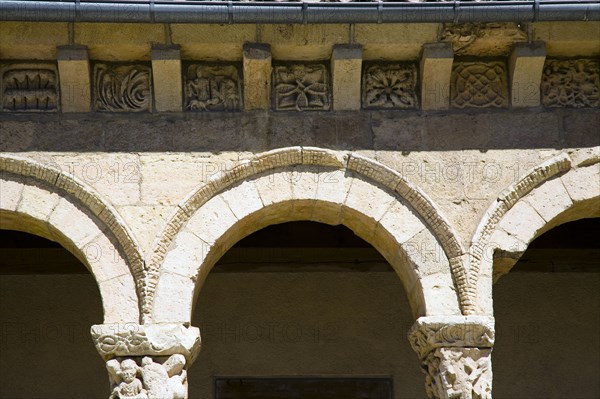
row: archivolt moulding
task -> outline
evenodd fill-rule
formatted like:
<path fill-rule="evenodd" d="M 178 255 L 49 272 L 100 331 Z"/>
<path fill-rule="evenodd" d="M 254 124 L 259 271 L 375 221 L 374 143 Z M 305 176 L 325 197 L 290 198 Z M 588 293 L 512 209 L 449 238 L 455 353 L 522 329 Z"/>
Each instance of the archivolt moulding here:
<path fill-rule="evenodd" d="M 218 224 L 228 225 L 224 218 L 210 226 L 205 224 L 194 231 L 184 228 L 196 214 L 211 201 L 221 201 L 220 209 L 227 209 L 227 202 L 216 197 L 237 185 L 241 185 L 270 173 L 271 178 L 278 173 L 285 173 L 296 167 L 309 168 L 319 168 L 325 171 L 337 171 L 349 181 L 349 176 L 354 176 L 367 182 L 372 187 L 380 187 L 408 204 L 439 243 L 447 259 L 459 258 L 465 252 L 456 234 L 442 214 L 425 193 L 408 181 L 397 172 L 377 162 L 356 154 L 330 151 L 318 148 L 302 147 L 292 147 L 267 152 L 241 163 L 230 170 L 217 175 L 198 187 L 180 203 L 156 242 L 148 262 L 148 286 L 151 293 L 158 291 L 157 286 L 165 265 L 165 260 L 172 249 L 172 244 L 181 234 L 188 235 L 190 240 L 199 240 L 192 237 L 200 229 L 208 230 L 215 229 L 227 233 L 223 228 L 214 226 Z M 465 274 L 460 262 L 450 262 L 451 272 L 457 285 L 458 296 L 462 303 Z M 153 320 L 154 296 L 150 296 L 143 305 L 143 317 L 146 322 L 158 322 Z M 196 245 L 205 245 L 213 257 L 215 253 L 224 253 L 225 248 L 214 248 L 214 239 L 222 237 L 217 235 Z M 255 214 L 247 217 L 257 217 L 258 212 L 270 206 L 270 212 L 280 212 L 286 199 L 274 204 L 260 204 L 262 208 L 256 210 Z M 310 219 L 332 224 L 338 222 L 330 220 L 324 211 Z M 297 201 L 296 207 L 304 207 L 309 198 Z M 322 201 L 321 206 L 331 209 L 333 202 Z M 279 220 L 274 223 L 295 220 L 293 214 L 286 219 Z M 203 254 L 200 259 L 186 259 L 192 261 L 205 262 L 206 258 Z M 202 280 L 203 276 L 192 275 L 194 279 Z M 259 225 L 265 222 L 259 219 L 255 225 Z"/>
<path fill-rule="evenodd" d="M 83 262 L 93 274 L 99 286 L 103 300 L 105 322 L 139 322 L 139 301 L 145 294 L 145 279 L 144 264 L 139 247 L 124 222 L 114 209 L 93 190 L 74 177 L 63 172 L 56 166 L 47 166 L 34 160 L 3 154 L 0 157 L 0 170 L 3 186 L 0 210 L 3 228 L 13 228 L 44 236 L 59 242 Z M 46 209 L 41 204 L 54 204 Z M 125 254 L 125 259 L 121 258 L 121 253 Z"/>
<path fill-rule="evenodd" d="M 563 223 L 587 217 L 600 217 L 600 146 L 557 155 L 530 170 L 519 180 L 503 191 L 485 213 L 473 237 L 469 253 L 465 262 L 468 266 L 468 284 L 467 295 L 470 306 L 465 309 L 466 314 L 492 313 L 491 304 L 481 303 L 486 298 L 491 298 L 491 284 L 494 273 L 496 278 L 509 271 L 525 250 L 531 241 L 546 231 Z M 508 259 L 502 270 L 492 270 L 494 266 L 494 256 L 498 251 L 513 255 Z M 482 280 L 489 281 L 486 286 L 482 287 Z"/>

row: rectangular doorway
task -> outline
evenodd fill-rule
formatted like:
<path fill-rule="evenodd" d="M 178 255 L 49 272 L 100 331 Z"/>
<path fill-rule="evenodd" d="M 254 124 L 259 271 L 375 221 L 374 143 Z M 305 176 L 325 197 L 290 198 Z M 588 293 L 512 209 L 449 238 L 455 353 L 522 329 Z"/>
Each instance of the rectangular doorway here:
<path fill-rule="evenodd" d="M 215 378 L 215 399 L 350 399 L 393 399 L 392 380 L 388 378 L 314 378 Z"/>

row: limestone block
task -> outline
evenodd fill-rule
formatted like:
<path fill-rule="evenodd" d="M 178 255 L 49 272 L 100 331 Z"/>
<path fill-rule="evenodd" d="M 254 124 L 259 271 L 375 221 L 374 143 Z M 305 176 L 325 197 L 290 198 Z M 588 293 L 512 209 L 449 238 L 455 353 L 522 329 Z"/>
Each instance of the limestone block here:
<path fill-rule="evenodd" d="M 260 39 L 266 43 L 270 43 L 272 47 L 273 58 L 281 60 L 298 61 L 330 59 L 332 48 L 336 43 L 343 43 L 347 42 L 349 35 L 349 29 L 347 24 L 314 24 L 308 25 L 294 24 L 281 25 L 277 24 L 260 25 Z"/>
<path fill-rule="evenodd" d="M 88 264 L 97 281 L 101 282 L 113 279 L 120 276 L 131 274 L 128 263 L 124 258 L 117 244 L 108 238 L 106 234 L 102 233 L 85 242 L 82 242 L 80 249 L 85 257 Z"/>
<path fill-rule="evenodd" d="M 181 44 L 182 58 L 192 60 L 229 61 L 240 61 L 242 57 L 243 44 L 256 40 L 256 26 L 251 24 L 230 24 L 226 25 L 212 24 L 170 24 L 172 37 L 172 42 Z"/>
<path fill-rule="evenodd" d="M 449 108 L 450 84 L 454 56 L 451 43 L 432 43 L 424 45 L 420 65 L 421 97 L 421 107 L 425 110 L 437 110 Z"/>
<path fill-rule="evenodd" d="M 546 222 L 536 211 L 533 207 L 524 201 L 519 201 L 506 213 L 498 225 L 511 235 L 515 236 L 519 240 L 527 244 L 531 242 L 545 226 Z"/>
<path fill-rule="evenodd" d="M 549 22 L 537 22 L 532 24 L 534 35 L 534 40 L 538 40 L 546 42 L 548 56 L 566 57 L 585 56 L 598 56 L 600 53 L 600 49 L 598 45 L 598 37 L 600 37 L 600 22 L 596 21 L 581 21 L 577 22 L 557 21 Z"/>
<path fill-rule="evenodd" d="M 296 167 L 292 167 L 290 176 L 293 202 L 293 214 L 300 219 L 308 220 L 312 220 L 312 216 L 316 207 L 316 202 L 315 200 L 321 175 L 315 169 L 298 166 Z"/>
<path fill-rule="evenodd" d="M 156 236 L 164 226 L 164 224 L 167 219 L 168 215 L 172 213 L 173 208 L 166 206 L 153 206 L 136 204 L 138 205 L 118 206 L 117 209 L 118 213 L 121 215 L 131 230 L 133 235 L 136 237 L 142 251 L 145 252 L 149 251 Z"/>
<path fill-rule="evenodd" d="M 460 315 L 460 310 L 459 299 L 450 274 L 449 272 L 444 272 L 425 276 L 419 279 L 419 285 L 426 298 L 425 316 L 436 315 Z"/>
<path fill-rule="evenodd" d="M 396 200 L 395 196 L 388 192 L 377 188 L 370 183 L 356 176 L 353 180 L 342 209 L 342 219 L 345 225 L 350 227 L 365 240 L 369 241 L 374 233 L 377 223 Z"/>
<path fill-rule="evenodd" d="M 438 37 L 439 24 L 431 23 L 422 24 L 420 23 L 410 24 L 395 23 L 391 24 L 357 24 L 355 27 L 355 42 L 364 44 L 364 53 L 363 55 L 365 60 L 389 60 L 387 61 L 413 60 L 418 58 L 421 47 L 424 43 L 435 42 Z"/>
<path fill-rule="evenodd" d="M 192 232 L 199 237 L 205 242 L 209 244 L 215 243 L 218 239 L 224 237 L 225 233 L 234 233 L 230 230 L 238 221 L 238 220 L 222 197 L 218 195 L 212 198 L 201 206 L 189 220 L 187 226 L 188 230 Z"/>
<path fill-rule="evenodd" d="M 333 110 L 359 110 L 361 106 L 361 78 L 362 56 L 362 47 L 359 45 L 335 45 L 333 51 L 331 61 Z"/>
<path fill-rule="evenodd" d="M 532 107 L 540 105 L 540 87 L 543 69 L 546 56 L 545 46 L 544 42 L 534 42 L 530 43 L 517 43 L 514 48 L 511 54 L 508 62 L 511 94 L 513 107 Z"/>
<path fill-rule="evenodd" d="M 52 227 L 66 236 L 74 244 L 76 248 L 81 248 L 93 238 L 103 233 L 99 226 L 99 222 L 95 217 L 74 204 L 66 198 L 61 198 L 58 204 L 54 209 L 49 217 L 48 222 Z"/>
<path fill-rule="evenodd" d="M 155 299 L 153 311 L 153 322 L 158 323 L 189 323 L 191 317 L 192 305 L 191 301 L 194 296 L 195 283 L 190 278 L 168 272 L 163 272 L 158 282 L 155 293 Z"/>
<path fill-rule="evenodd" d="M 21 194 L 23 189 L 23 184 L 17 181 L 0 178 L 0 210 L 15 211 L 21 198 Z"/>
<path fill-rule="evenodd" d="M 186 228 L 185 228 L 177 234 L 170 250 L 166 256 L 161 267 L 164 271 L 195 279 L 202 264 L 211 248 L 211 245 L 205 242 Z"/>
<path fill-rule="evenodd" d="M 236 217 L 236 218 L 240 220 L 262 209 L 263 204 L 257 189 L 253 181 L 243 181 L 234 187 L 224 191 L 221 195 L 223 199 L 227 204 Z"/>
<path fill-rule="evenodd" d="M 484 250 L 483 256 L 485 262 L 491 264 L 494 258 L 494 251 L 498 249 L 505 252 L 518 254 L 522 254 L 527 248 L 528 243 L 521 240 L 515 235 L 507 233 L 503 228 L 497 228 L 492 234 Z"/>
<path fill-rule="evenodd" d="M 18 212 L 25 214 L 35 219 L 42 221 L 47 221 L 50 215 L 59 202 L 60 198 L 58 194 L 49 192 L 39 187 L 32 185 L 28 185 L 23 187 L 22 198 L 17 209 Z"/>
<path fill-rule="evenodd" d="M 255 186 L 256 186 L 264 206 L 268 206 L 274 204 L 291 200 L 293 197 L 291 182 L 293 175 L 291 172 L 287 171 L 278 172 L 269 174 L 254 179 Z"/>
<path fill-rule="evenodd" d="M 509 103 L 506 64 L 500 61 L 480 62 L 482 61 L 466 61 L 464 62 L 455 62 L 453 65 L 450 88 L 451 102 L 452 107 L 461 109 L 470 108 L 503 108 L 508 107 Z"/>
<path fill-rule="evenodd" d="M 138 299 L 136 293 L 134 281 L 129 273 L 112 279 L 101 282 L 98 284 L 103 302 L 104 318 L 104 323 L 139 322 L 139 316 Z"/>
<path fill-rule="evenodd" d="M 3 21 L 0 25 L 0 53 L 2 59 L 15 59 L 22 60 L 26 59 L 47 60 L 54 60 L 56 57 L 56 46 L 63 44 L 68 43 L 69 37 L 68 24 L 55 22 L 21 22 Z"/>
<path fill-rule="evenodd" d="M 341 213 L 341 207 L 347 196 L 353 179 L 345 175 L 343 170 L 332 170 L 330 171 L 323 171 L 319 176 L 319 183 L 316 194 L 315 199 L 318 203 L 315 208 L 312 216 L 314 220 L 326 221 L 334 225 L 342 224 Z"/>
<path fill-rule="evenodd" d="M 154 45 L 151 52 L 152 64 L 152 72 L 154 95 L 154 102 L 156 111 L 161 112 L 180 112 L 182 109 L 182 76 L 180 47 L 175 45 L 169 46 Z"/>
<path fill-rule="evenodd" d="M 423 223 L 410 207 L 408 207 L 403 201 L 397 200 L 392 205 L 378 222 L 375 231 L 375 237 L 386 237 L 390 247 L 386 249 L 390 253 L 394 253 L 399 245 L 407 241 L 423 230 L 425 227 Z"/>
<path fill-rule="evenodd" d="M 245 110 L 267 110 L 270 108 L 271 82 L 271 73 L 272 69 L 271 62 L 271 49 L 269 44 L 248 43 L 244 45 L 243 54 L 244 97 L 244 104 Z"/>
<path fill-rule="evenodd" d="M 68 113 L 73 112 L 91 112 L 90 68 L 87 48 L 84 46 L 59 46 L 57 49 L 57 57 L 58 69 L 60 77 L 61 105 L 62 112 Z"/>
<path fill-rule="evenodd" d="M 443 249 L 429 230 L 430 229 L 424 229 L 402 244 L 401 245 L 406 257 L 406 261 L 412 262 L 417 274 L 421 277 L 434 274 L 441 274 L 446 273 L 450 276 L 450 267 L 448 259 Z"/>
<path fill-rule="evenodd" d="M 575 203 L 600 196 L 600 163 L 598 163 L 593 165 L 572 170 L 568 173 L 561 177 L 561 179 L 566 189 L 574 203 Z"/>
<path fill-rule="evenodd" d="M 541 216 L 548 222 L 571 207 L 573 203 L 566 190 L 560 178 L 554 178 L 535 188 L 531 193 L 527 195 L 526 200 L 537 212 Z"/>
<path fill-rule="evenodd" d="M 91 335 L 97 350 L 105 360 L 121 356 L 167 356 L 175 354 L 183 354 L 191 363 L 200 351 L 201 342 L 199 329 L 195 327 L 186 327 L 181 324 L 170 323 L 160 324 L 143 324 L 129 323 L 123 324 L 116 323 L 110 324 L 92 325 L 91 330 Z"/>
<path fill-rule="evenodd" d="M 90 58 L 95 60 L 112 61 L 129 61 L 150 60 L 151 43 L 160 43 L 164 42 L 164 29 L 162 25 L 158 24 L 146 24 L 128 23 L 124 24 L 116 23 L 76 23 L 74 26 L 75 39 L 78 44 L 86 45 L 89 49 Z"/>

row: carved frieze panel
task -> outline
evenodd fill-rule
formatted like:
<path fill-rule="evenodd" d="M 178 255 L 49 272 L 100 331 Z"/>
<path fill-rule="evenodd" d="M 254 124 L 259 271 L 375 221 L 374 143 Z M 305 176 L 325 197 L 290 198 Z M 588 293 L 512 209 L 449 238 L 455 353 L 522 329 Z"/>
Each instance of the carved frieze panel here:
<path fill-rule="evenodd" d="M 0 86 L 2 106 L 2 111 L 9 112 L 50 112 L 57 111 L 59 106 L 59 101 L 58 78 L 56 68 L 53 64 L 13 64 L 4 66 L 1 70 L 1 86 Z"/>
<path fill-rule="evenodd" d="M 507 72 L 505 62 L 493 61 L 491 62 L 455 62 L 452 73 L 451 80 L 451 105 L 455 108 L 500 108 L 508 106 L 508 95 Z"/>
<path fill-rule="evenodd" d="M 191 64 L 187 66 L 184 77 L 184 105 L 186 110 L 193 111 L 237 111 L 242 109 L 242 89 L 240 76 L 238 67 L 234 65 L 219 65 Z"/>
<path fill-rule="evenodd" d="M 465 55 L 481 57 L 486 57 L 505 56 L 509 54 L 515 42 L 521 42 L 527 40 L 527 35 L 525 30 L 521 24 L 510 22 L 490 22 L 486 23 L 465 23 L 457 24 L 449 23 L 444 25 L 441 37 L 442 41 L 451 42 L 455 55 L 461 56 Z"/>
<path fill-rule="evenodd" d="M 152 108 L 152 96 L 151 73 L 150 67 L 143 65 L 139 65 L 107 64 L 99 63 L 94 65 L 93 76 L 93 96 L 94 110 L 102 112 L 149 112 Z"/>
<path fill-rule="evenodd" d="M 107 362 L 106 366 L 109 373 L 109 379 L 111 387 L 111 393 L 108 399 L 187 399 L 188 384 L 187 379 L 186 360 L 184 356 L 179 354 L 173 354 L 165 360 L 146 356 L 140 359 L 133 358 L 113 359 Z"/>
<path fill-rule="evenodd" d="M 273 72 L 273 87 L 274 93 L 273 97 L 274 109 L 278 111 L 296 111 L 317 110 L 326 111 L 330 109 L 331 105 L 331 94 L 329 74 L 327 67 L 323 64 L 292 64 L 288 65 L 279 65 L 274 67 Z"/>
<path fill-rule="evenodd" d="M 594 59 L 579 59 L 575 60 L 547 60 L 542 75 L 541 92 L 543 105 L 549 108 L 553 107 L 592 108 L 596 108 L 600 107 L 600 60 Z"/>
<path fill-rule="evenodd" d="M 387 63 L 383 64 L 367 64 L 363 70 L 362 86 L 362 98 L 363 108 L 368 109 L 412 109 L 417 107 L 416 85 L 417 77 L 417 70 L 415 64 L 409 63 Z"/>

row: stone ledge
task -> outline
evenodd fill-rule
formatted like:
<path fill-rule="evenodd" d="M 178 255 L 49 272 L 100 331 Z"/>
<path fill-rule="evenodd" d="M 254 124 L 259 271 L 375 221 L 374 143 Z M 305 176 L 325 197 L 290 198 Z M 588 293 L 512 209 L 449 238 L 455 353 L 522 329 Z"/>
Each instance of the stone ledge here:
<path fill-rule="evenodd" d="M 185 356 L 189 365 L 193 362 L 200 351 L 201 343 L 200 332 L 197 327 L 186 327 L 180 324 L 151 324 L 139 325 L 134 323 L 92 325 L 91 330 L 91 335 L 97 350 L 105 361 L 115 357 L 132 356 L 169 356 L 175 354 L 181 354 Z"/>

